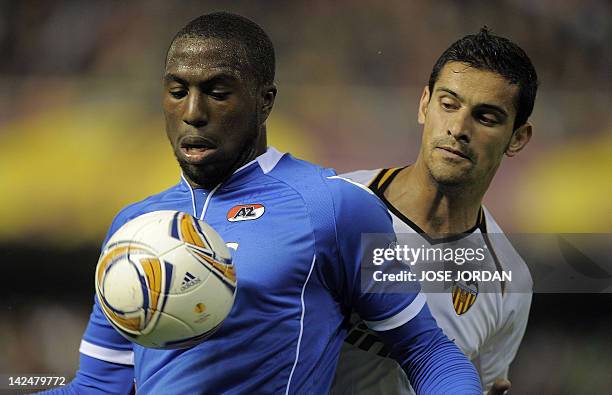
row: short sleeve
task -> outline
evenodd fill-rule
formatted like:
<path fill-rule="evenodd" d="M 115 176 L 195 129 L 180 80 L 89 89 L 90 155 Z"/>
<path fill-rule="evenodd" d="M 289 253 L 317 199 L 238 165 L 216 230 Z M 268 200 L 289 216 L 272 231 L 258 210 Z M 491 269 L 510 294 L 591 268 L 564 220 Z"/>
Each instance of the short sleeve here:
<path fill-rule="evenodd" d="M 388 248 L 396 243 L 391 218 L 383 202 L 366 188 L 359 184 L 339 176 L 328 177 L 333 196 L 336 238 L 339 262 L 331 272 L 332 281 L 342 301 L 349 308 L 357 312 L 370 328 L 377 331 L 384 331 L 396 328 L 408 322 L 418 314 L 425 304 L 426 299 L 416 281 L 394 282 L 388 288 L 382 283 L 375 280 L 372 270 L 397 274 L 410 272 L 408 267 L 392 259 L 377 267 L 372 266 L 372 251 L 377 248 Z"/>
<path fill-rule="evenodd" d="M 133 360 L 132 343 L 117 332 L 108 321 L 104 315 L 98 303 L 97 297 L 94 297 L 94 306 L 79 349 L 82 354 L 104 361 L 128 365 L 133 365 Z M 124 210 L 116 216 L 111 225 L 102 246 L 102 250 L 110 238 L 119 228 L 131 218 L 127 213 L 127 210 Z"/>

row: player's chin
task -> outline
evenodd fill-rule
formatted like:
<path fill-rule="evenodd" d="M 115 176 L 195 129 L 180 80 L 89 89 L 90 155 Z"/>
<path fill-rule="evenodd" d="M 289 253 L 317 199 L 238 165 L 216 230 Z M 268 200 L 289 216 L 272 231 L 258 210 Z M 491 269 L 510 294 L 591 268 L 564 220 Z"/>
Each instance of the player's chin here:
<path fill-rule="evenodd" d="M 471 168 L 464 169 L 457 166 L 440 165 L 431 167 L 430 172 L 433 178 L 438 184 L 443 185 L 450 187 L 457 186 L 461 186 L 471 182 Z"/>
<path fill-rule="evenodd" d="M 184 174 L 188 179 L 197 184 L 202 186 L 217 182 L 215 181 L 220 178 L 221 169 L 214 163 L 193 164 L 188 161 L 184 161 L 179 159 L 178 161 L 181 168 Z"/>

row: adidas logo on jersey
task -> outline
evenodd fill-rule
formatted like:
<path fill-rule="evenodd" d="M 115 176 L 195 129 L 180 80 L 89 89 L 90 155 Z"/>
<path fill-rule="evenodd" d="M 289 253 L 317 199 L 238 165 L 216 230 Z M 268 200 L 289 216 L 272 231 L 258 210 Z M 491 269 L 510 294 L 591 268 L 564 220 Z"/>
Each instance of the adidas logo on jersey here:
<path fill-rule="evenodd" d="M 182 282 L 181 284 L 180 291 L 184 291 L 193 286 L 201 282 L 201 280 L 190 273 L 186 272 Z"/>
<path fill-rule="evenodd" d="M 265 210 L 264 206 L 260 204 L 249 204 L 245 205 L 241 205 L 235 206 L 230 209 L 227 214 L 227 220 L 231 222 L 236 222 L 241 221 L 252 220 L 256 219 L 260 217 L 264 214 Z"/>

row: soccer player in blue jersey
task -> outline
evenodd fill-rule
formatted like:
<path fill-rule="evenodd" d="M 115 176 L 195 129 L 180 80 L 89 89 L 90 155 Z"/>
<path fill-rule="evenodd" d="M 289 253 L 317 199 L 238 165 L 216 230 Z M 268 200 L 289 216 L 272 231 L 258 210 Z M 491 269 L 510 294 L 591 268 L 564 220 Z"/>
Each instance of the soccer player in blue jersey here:
<path fill-rule="evenodd" d="M 168 51 L 165 65 L 163 103 L 167 135 L 183 173 L 179 184 L 122 210 L 112 223 L 108 236 L 132 218 L 156 210 L 180 210 L 209 222 L 227 242 L 237 247 L 233 255 L 239 284 L 232 311 L 216 334 L 195 347 L 178 350 L 156 350 L 134 345 L 119 335 L 108 323 L 96 302 L 80 347 L 80 366 L 75 379 L 58 393 L 125 394 L 135 390 L 142 394 L 293 393 L 328 393 L 344 336 L 347 313 L 354 309 L 383 338 L 419 393 L 478 394 L 481 387 L 474 367 L 436 325 L 419 290 L 410 294 L 362 292 L 360 271 L 362 233 L 385 233 L 393 237 L 392 223 L 384 205 L 373 194 L 323 168 L 301 161 L 267 146 L 265 122 L 272 109 L 276 95 L 273 45 L 260 27 L 245 18 L 227 13 L 206 14 L 189 23 L 176 35 Z M 264 206 L 263 214 L 237 221 L 228 221 L 228 215 L 238 205 Z M 355 212 L 369 212 L 355 221 Z"/>

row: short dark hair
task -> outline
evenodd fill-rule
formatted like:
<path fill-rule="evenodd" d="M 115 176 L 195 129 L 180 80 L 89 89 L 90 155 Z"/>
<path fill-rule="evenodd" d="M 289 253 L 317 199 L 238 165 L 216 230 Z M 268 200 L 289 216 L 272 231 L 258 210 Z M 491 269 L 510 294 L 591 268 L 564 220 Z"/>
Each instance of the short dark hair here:
<path fill-rule="evenodd" d="M 434 65 L 429 80 L 429 89 L 431 94 L 440 72 L 446 63 L 455 61 L 465 63 L 475 68 L 494 72 L 504 77 L 511 83 L 519 86 L 519 92 L 515 101 L 515 106 L 517 112 L 514 125 L 514 130 L 526 123 L 533 110 L 538 84 L 537 74 L 531 61 L 523 49 L 508 39 L 491 34 L 486 26 L 477 34 L 468 35 L 455 42 L 443 52 Z"/>
<path fill-rule="evenodd" d="M 261 27 L 254 22 L 242 16 L 225 12 L 216 12 L 197 17 L 184 26 L 174 37 L 170 46 L 169 50 L 177 39 L 184 38 L 210 38 L 225 39 L 235 41 L 243 47 L 248 58 L 247 60 L 254 78 L 257 80 L 258 84 L 270 84 L 274 82 L 275 70 L 275 55 L 273 45 L 269 37 Z M 239 54 L 235 53 L 236 63 L 240 64 Z"/>

